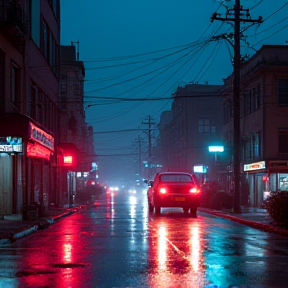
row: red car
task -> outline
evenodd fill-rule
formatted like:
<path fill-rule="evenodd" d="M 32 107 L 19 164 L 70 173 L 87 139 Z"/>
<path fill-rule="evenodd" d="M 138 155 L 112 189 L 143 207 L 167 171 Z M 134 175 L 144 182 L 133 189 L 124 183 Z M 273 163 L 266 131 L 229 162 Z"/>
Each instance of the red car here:
<path fill-rule="evenodd" d="M 153 181 L 150 182 L 150 186 L 147 193 L 149 210 L 150 212 L 161 213 L 161 207 L 181 207 L 185 213 L 190 212 L 193 217 L 196 217 L 197 209 L 200 203 L 201 190 L 196 177 L 194 174 L 183 172 L 161 172 L 156 175 Z"/>

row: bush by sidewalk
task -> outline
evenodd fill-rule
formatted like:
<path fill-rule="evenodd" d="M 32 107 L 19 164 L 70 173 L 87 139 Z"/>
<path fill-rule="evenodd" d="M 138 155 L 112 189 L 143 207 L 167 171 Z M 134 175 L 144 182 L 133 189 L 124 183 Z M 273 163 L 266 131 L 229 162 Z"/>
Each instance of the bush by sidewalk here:
<path fill-rule="evenodd" d="M 220 192 L 222 191 L 218 192 L 212 196 L 209 202 L 209 208 L 214 209 L 220 210 L 224 208 L 225 209 L 231 209 L 233 206 L 233 197 L 227 193 L 225 192 Z"/>
<path fill-rule="evenodd" d="M 208 182 L 203 184 L 201 188 L 202 188 L 202 192 L 201 199 L 200 207 L 219 210 L 224 209 L 231 209 L 233 206 L 233 196 L 224 191 L 218 182 L 212 181 L 214 182 Z"/>
<path fill-rule="evenodd" d="M 288 192 L 286 191 L 272 191 L 270 195 L 264 202 L 265 207 L 270 215 L 274 221 L 285 226 L 286 227 L 288 227 Z"/>
<path fill-rule="evenodd" d="M 201 204 L 200 206 L 204 208 L 212 208 L 210 207 L 211 203 L 211 198 L 218 193 L 221 189 L 221 187 L 218 182 L 213 181 L 211 182 L 206 182 L 202 185 Z"/>

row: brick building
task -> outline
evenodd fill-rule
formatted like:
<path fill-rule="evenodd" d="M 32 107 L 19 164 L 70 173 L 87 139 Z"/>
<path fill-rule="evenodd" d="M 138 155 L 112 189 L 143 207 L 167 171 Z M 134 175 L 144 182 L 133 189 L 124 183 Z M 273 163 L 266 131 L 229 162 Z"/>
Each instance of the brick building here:
<path fill-rule="evenodd" d="M 94 144 L 86 145 L 83 140 L 94 131 L 84 122 L 83 87 L 79 87 L 78 108 L 73 106 L 75 117 L 80 115 L 78 131 L 74 136 L 79 137 L 71 142 L 71 138 L 63 139 L 61 138 L 68 129 L 66 122 L 59 122 L 68 115 L 61 112 L 59 89 L 60 76 L 60 0 L 3 0 L 0 4 L 0 215 L 23 212 L 23 207 L 32 202 L 37 202 L 42 213 L 50 206 L 64 205 L 67 201 L 64 196 L 67 180 L 67 173 L 64 163 L 64 150 L 62 145 L 64 140 L 74 144 L 83 155 L 82 159 L 92 152 Z M 84 77 L 84 66 L 79 67 L 76 63 L 78 76 Z"/>

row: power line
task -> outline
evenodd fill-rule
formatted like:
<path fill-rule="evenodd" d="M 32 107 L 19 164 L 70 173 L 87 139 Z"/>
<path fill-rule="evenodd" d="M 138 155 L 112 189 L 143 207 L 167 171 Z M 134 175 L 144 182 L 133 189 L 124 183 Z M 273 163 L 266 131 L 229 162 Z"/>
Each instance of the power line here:
<path fill-rule="evenodd" d="M 105 131 L 101 131 L 93 132 L 93 134 L 99 134 L 114 133 L 120 133 L 124 132 L 139 131 L 143 131 L 143 129 L 126 129 L 124 130 L 119 130 Z"/>
<path fill-rule="evenodd" d="M 87 94 L 92 93 L 98 91 L 104 90 L 110 88 L 121 85 L 125 83 L 127 83 L 138 79 L 149 75 L 152 74 L 153 74 L 157 71 L 161 70 L 168 66 L 173 65 L 171 64 L 176 63 L 184 57 L 187 57 L 191 51 L 190 52 L 182 56 L 175 60 L 171 63 L 165 64 L 165 65 L 152 70 L 140 75 L 136 76 L 132 78 L 127 79 L 120 82 L 115 83 L 108 86 L 92 90 L 84 92 Z M 208 43 L 210 41 L 209 39 Z M 185 51 L 187 49 L 186 47 Z M 154 78 L 155 77 L 151 78 L 154 79 Z M 192 47 L 187 47 L 190 48 Z"/>
<path fill-rule="evenodd" d="M 89 68 L 84 69 L 86 70 L 99 69 L 113 68 L 122 66 L 133 65 L 145 62 L 152 61 L 156 61 L 161 60 L 163 59 L 179 53 L 191 48 L 192 47 L 196 45 L 195 43 L 194 45 L 190 45 L 186 47 L 176 51 L 163 56 L 161 56 L 154 58 L 141 60 L 133 62 L 129 62 L 125 63 L 111 65 L 105 66 L 95 67 Z M 197 44 L 198 45 L 202 43 Z"/>

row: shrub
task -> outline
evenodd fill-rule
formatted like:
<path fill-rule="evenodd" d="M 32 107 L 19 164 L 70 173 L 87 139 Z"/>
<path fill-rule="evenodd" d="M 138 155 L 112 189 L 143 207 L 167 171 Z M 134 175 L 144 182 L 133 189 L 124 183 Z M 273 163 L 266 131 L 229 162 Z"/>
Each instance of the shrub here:
<path fill-rule="evenodd" d="M 222 208 L 228 209 L 232 209 L 233 205 L 233 196 L 230 195 L 224 192 L 221 192 L 221 196 L 220 194 Z"/>
<path fill-rule="evenodd" d="M 225 192 L 216 192 L 211 198 L 209 202 L 209 208 L 214 209 L 220 210 L 223 208 L 227 209 L 231 209 L 233 206 L 233 197 L 227 193 Z"/>
<path fill-rule="evenodd" d="M 201 188 L 202 188 L 201 202 L 200 206 L 206 208 L 211 208 L 209 202 L 210 204 L 211 199 L 214 195 L 218 193 L 218 192 L 221 188 L 218 182 L 214 182 L 215 181 L 211 182 L 207 182 L 203 184 Z"/>
<path fill-rule="evenodd" d="M 288 226 L 288 192 L 286 191 L 278 191 L 274 192 L 273 190 L 270 195 L 264 202 L 265 207 L 270 215 L 274 221 L 286 225 L 284 226 Z"/>
<path fill-rule="evenodd" d="M 207 191 L 202 191 L 201 199 L 201 203 L 200 206 L 206 208 L 210 208 L 209 205 L 210 200 L 215 193 L 216 192 L 209 190 L 205 190 Z"/>
<path fill-rule="evenodd" d="M 208 208 L 212 209 L 221 210 L 221 202 L 219 198 L 217 196 L 218 193 L 214 193 L 216 194 L 213 194 L 211 198 L 209 200 Z"/>

